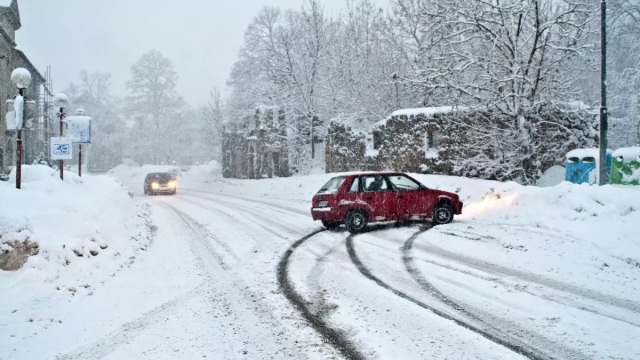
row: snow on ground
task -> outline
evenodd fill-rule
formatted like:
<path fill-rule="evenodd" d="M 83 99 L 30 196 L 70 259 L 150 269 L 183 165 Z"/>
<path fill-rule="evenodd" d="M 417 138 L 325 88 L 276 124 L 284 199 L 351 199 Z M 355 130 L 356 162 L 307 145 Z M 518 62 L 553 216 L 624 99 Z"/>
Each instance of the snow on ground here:
<path fill-rule="evenodd" d="M 3 338 L 0 344 L 5 345 L 19 335 L 27 339 L 34 328 L 46 328 L 60 326 L 62 319 L 54 309 L 58 301 L 70 301 L 76 296 L 89 296 L 108 279 L 132 264 L 139 253 L 146 249 L 149 243 L 145 207 L 137 205 L 130 197 L 126 188 L 113 178 L 104 176 L 86 176 L 81 178 L 67 171 L 64 182 L 59 180 L 59 173 L 45 166 L 22 166 L 22 190 L 15 189 L 15 173 L 11 173 L 9 182 L 0 182 L 0 242 L 5 251 L 13 250 L 17 242 L 29 241 L 38 245 L 39 251 L 37 255 L 31 256 L 19 271 L 0 271 L 0 327 Z M 6 346 L 1 346 L 0 359 L 8 355 Z"/>
<path fill-rule="evenodd" d="M 640 293 L 640 282 L 633 281 L 640 276 L 640 243 L 637 238 L 640 233 L 640 189 L 634 187 L 577 185 L 563 182 L 558 185 L 544 188 L 523 186 L 512 182 L 505 183 L 445 176 L 412 174 L 427 187 L 458 193 L 465 204 L 462 216 L 457 217 L 458 221 L 447 227 L 457 229 L 474 228 L 475 237 L 494 238 L 497 248 L 487 248 L 477 253 L 471 251 L 475 256 L 496 261 L 502 260 L 516 268 L 525 268 L 529 271 L 547 275 L 560 280 L 576 282 L 585 287 L 596 288 L 608 293 L 623 295 L 631 300 Z M 234 196 L 261 201 L 293 204 L 302 211 L 308 211 L 310 199 L 317 190 L 335 174 L 276 179 L 249 180 L 198 178 L 188 178 L 188 186 L 200 186 L 224 195 L 231 192 Z M 477 243 L 456 243 L 467 251 Z"/>
<path fill-rule="evenodd" d="M 458 193 L 466 206 L 453 223 L 427 230 L 418 226 L 374 227 L 372 232 L 349 238 L 342 230 L 321 233 L 290 249 L 302 237 L 322 227 L 310 219 L 310 197 L 335 174 L 321 174 L 275 179 L 252 180 L 222 179 L 218 163 L 195 166 L 121 166 L 108 172 L 137 194 L 132 201 L 119 183 L 106 176 L 75 178 L 69 173 L 64 183 L 57 180 L 57 174 L 45 168 L 30 168 L 22 192 L 12 188 L 12 182 L 0 183 L 0 234 L 5 238 L 36 238 L 42 251 L 17 272 L 0 273 L 0 350 L 0 359 L 45 358 L 204 358 L 340 358 L 339 352 L 322 339 L 284 295 L 277 271 L 289 248 L 288 275 L 303 304 L 326 325 L 354 344 L 365 358 L 448 358 L 509 359 L 522 357 L 475 331 L 459 326 L 451 318 L 536 351 L 543 358 L 640 358 L 640 280 L 640 208 L 640 191 L 637 187 L 577 185 L 561 182 L 551 173 L 545 187 L 527 187 L 516 184 L 443 176 L 413 175 L 426 186 Z M 178 196 L 141 197 L 144 175 L 158 171 L 174 171 L 178 177 Z M 80 259 L 69 248 L 92 250 L 93 239 L 109 246 L 95 257 L 85 251 Z M 151 244 L 135 236 L 152 228 Z M 364 268 L 379 281 L 371 281 Z M 75 291 L 57 290 L 75 286 Z"/>

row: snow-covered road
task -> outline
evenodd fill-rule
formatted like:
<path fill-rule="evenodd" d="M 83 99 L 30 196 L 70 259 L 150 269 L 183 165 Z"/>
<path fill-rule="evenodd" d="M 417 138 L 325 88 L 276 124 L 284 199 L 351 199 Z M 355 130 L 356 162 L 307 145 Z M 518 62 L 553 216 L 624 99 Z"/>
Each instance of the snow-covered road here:
<path fill-rule="evenodd" d="M 143 196 L 140 183 L 123 180 L 134 192 L 134 202 L 149 215 L 150 243 L 127 268 L 93 289 L 92 293 L 69 297 L 53 297 L 48 312 L 61 322 L 48 326 L 10 330 L 0 322 L 0 330 L 13 336 L 2 336 L 0 359 L 186 359 L 203 358 L 226 359 L 525 359 L 561 359 L 640 358 L 640 302 L 633 284 L 639 271 L 629 261 L 605 265 L 612 278 L 629 277 L 606 286 L 582 274 L 588 267 L 564 269 L 554 256 L 566 256 L 565 250 L 544 250 L 550 241 L 553 249 L 571 244 L 593 248 L 569 233 L 538 226 L 497 222 L 488 227 L 486 221 L 462 217 L 450 225 L 433 228 L 423 224 L 400 226 L 375 226 L 365 234 L 350 236 L 343 228 L 329 232 L 310 219 L 308 204 L 298 196 L 258 196 L 243 192 L 240 183 L 220 181 L 206 186 L 183 185 L 176 196 Z M 589 251 L 588 258 L 603 256 L 608 250 Z"/>

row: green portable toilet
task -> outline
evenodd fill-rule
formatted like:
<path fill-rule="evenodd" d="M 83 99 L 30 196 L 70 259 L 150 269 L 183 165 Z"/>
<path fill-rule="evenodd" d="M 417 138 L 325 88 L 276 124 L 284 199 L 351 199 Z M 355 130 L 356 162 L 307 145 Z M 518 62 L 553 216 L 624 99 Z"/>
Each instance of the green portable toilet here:
<path fill-rule="evenodd" d="M 613 152 L 613 162 L 611 170 L 610 183 L 612 184 L 635 185 L 640 185 L 640 147 L 629 147 L 625 148 L 621 148 Z"/>

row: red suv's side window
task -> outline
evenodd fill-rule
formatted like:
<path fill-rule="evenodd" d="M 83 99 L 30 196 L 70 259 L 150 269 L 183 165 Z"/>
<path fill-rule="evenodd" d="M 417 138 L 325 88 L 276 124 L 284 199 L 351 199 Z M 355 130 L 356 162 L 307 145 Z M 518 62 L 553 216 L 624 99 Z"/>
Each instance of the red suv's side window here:
<path fill-rule="evenodd" d="M 418 183 L 406 176 L 402 175 L 389 176 L 389 180 L 397 191 L 405 191 L 418 190 L 423 187 Z"/>
<path fill-rule="evenodd" d="M 360 178 L 356 177 L 357 178 L 354 178 L 350 188 L 349 192 L 354 193 L 356 193 L 360 191 Z"/>
<path fill-rule="evenodd" d="M 364 191 L 370 192 L 381 191 L 388 191 L 389 187 L 385 176 L 379 175 L 373 176 L 362 176 L 363 182 L 363 187 Z"/>

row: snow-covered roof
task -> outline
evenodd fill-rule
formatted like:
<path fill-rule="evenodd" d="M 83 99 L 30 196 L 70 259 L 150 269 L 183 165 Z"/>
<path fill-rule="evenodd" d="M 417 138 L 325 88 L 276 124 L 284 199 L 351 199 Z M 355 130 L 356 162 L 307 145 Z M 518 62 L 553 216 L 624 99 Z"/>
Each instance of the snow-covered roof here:
<path fill-rule="evenodd" d="M 462 108 L 455 106 L 443 106 L 439 107 L 430 107 L 420 108 L 404 109 L 398 110 L 394 112 L 390 115 L 391 117 L 395 116 L 399 116 L 406 115 L 404 116 L 418 115 L 422 114 L 427 116 L 436 114 L 441 113 L 448 113 L 460 110 L 464 110 Z"/>
<path fill-rule="evenodd" d="M 624 162 L 628 162 L 635 161 L 640 162 L 640 147 L 627 147 L 625 148 L 620 148 L 613 152 L 613 157 Z"/>
<path fill-rule="evenodd" d="M 594 157 L 597 161 L 599 158 L 599 148 L 591 148 L 587 149 L 575 149 L 568 152 L 566 156 L 567 159 L 575 157 L 582 159 L 586 157 Z M 609 154 L 613 153 L 612 152 L 611 150 L 607 150 L 608 155 Z"/>
<path fill-rule="evenodd" d="M 374 127 L 379 127 L 386 126 L 387 121 L 393 117 L 402 116 L 406 116 L 408 117 L 421 115 L 428 116 L 432 116 L 436 114 L 451 113 L 457 111 L 463 111 L 467 109 L 466 107 L 450 106 L 442 106 L 438 107 L 434 107 L 416 108 L 404 109 L 398 110 L 394 112 L 388 117 L 376 123 Z"/>

